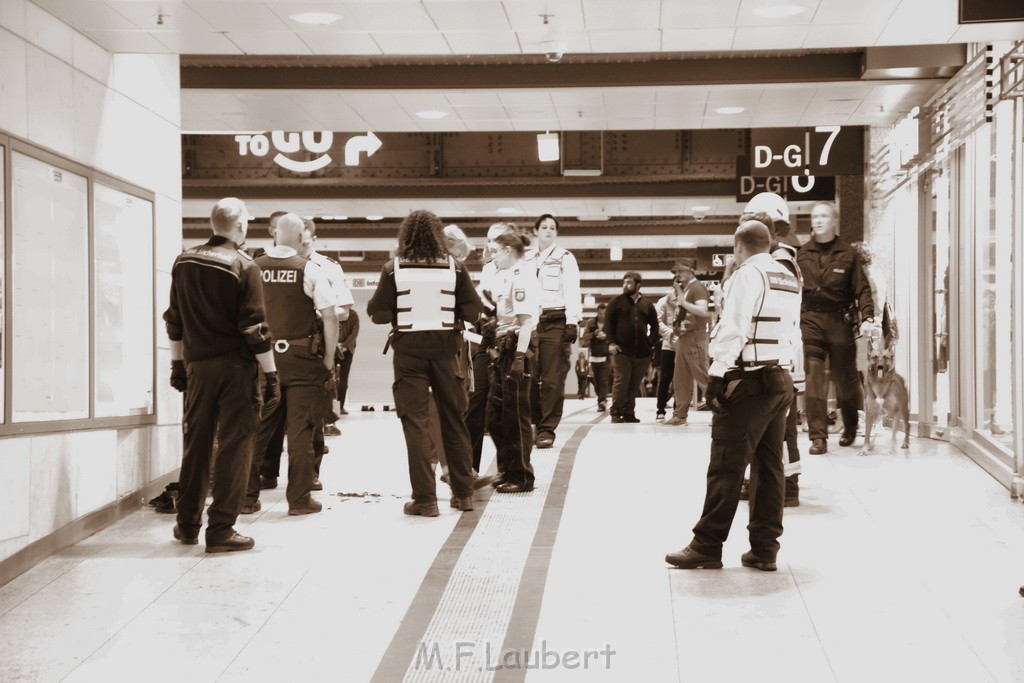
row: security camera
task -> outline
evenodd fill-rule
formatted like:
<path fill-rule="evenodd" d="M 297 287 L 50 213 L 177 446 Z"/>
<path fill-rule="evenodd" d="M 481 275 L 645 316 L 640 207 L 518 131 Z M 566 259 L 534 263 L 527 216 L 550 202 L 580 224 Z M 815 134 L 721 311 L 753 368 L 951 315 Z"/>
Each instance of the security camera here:
<path fill-rule="evenodd" d="M 695 220 L 699 222 L 703 221 L 706 217 L 706 213 L 702 211 L 694 211 L 693 215 Z"/>
<path fill-rule="evenodd" d="M 545 57 L 548 62 L 555 63 L 559 62 L 564 56 L 567 46 L 564 41 L 556 40 L 543 41 L 542 45 Z"/>
<path fill-rule="evenodd" d="M 564 54 L 563 52 L 555 51 L 547 52 L 546 51 L 545 56 L 547 60 L 552 63 L 557 63 L 563 58 Z"/>

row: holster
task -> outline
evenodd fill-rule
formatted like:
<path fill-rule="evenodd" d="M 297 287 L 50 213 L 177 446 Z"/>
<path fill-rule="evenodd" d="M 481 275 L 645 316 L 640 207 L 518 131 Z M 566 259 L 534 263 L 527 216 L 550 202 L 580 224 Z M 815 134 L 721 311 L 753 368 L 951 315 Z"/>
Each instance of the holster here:
<path fill-rule="evenodd" d="M 311 355 L 315 356 L 323 359 L 325 350 L 323 322 L 318 318 L 315 324 L 313 333 L 310 338 L 309 348 Z"/>

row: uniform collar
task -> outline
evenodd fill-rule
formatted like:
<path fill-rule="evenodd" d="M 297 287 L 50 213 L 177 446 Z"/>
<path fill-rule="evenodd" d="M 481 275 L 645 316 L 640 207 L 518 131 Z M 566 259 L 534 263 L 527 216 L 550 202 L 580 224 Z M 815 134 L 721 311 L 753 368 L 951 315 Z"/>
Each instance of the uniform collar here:
<path fill-rule="evenodd" d="M 240 246 L 229 238 L 219 235 L 213 235 L 207 243 L 207 246 L 215 247 L 218 246 L 223 246 L 230 249 L 238 250 Z"/>
<path fill-rule="evenodd" d="M 751 263 L 755 264 L 760 263 L 770 264 L 775 262 L 774 256 L 773 258 L 770 253 L 759 253 L 749 257 L 743 264 Z"/>
<path fill-rule="evenodd" d="M 291 247 L 283 245 L 273 245 L 265 249 L 265 253 L 269 256 L 275 258 L 286 258 L 297 255 L 298 251 Z"/>
<path fill-rule="evenodd" d="M 803 247 L 815 251 L 822 251 L 825 244 L 831 245 L 832 250 L 836 250 L 844 248 L 846 247 L 837 234 L 833 240 L 827 243 L 821 243 L 813 239 L 809 240 Z"/>
<path fill-rule="evenodd" d="M 538 251 L 537 258 L 542 261 L 545 260 L 552 255 L 554 251 L 558 246 L 555 242 L 551 246 L 543 251 Z"/>

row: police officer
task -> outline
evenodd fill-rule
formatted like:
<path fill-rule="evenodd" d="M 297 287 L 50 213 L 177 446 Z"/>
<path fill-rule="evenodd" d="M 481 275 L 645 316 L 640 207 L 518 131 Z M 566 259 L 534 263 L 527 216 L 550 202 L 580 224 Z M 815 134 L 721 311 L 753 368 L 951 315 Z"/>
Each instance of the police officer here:
<path fill-rule="evenodd" d="M 244 501 L 255 430 L 259 420 L 260 400 L 257 384 L 257 364 L 264 372 L 263 408 L 272 412 L 281 396 L 265 313 L 259 268 L 242 249 L 250 219 L 245 204 L 237 198 L 219 200 L 211 212 L 212 239 L 179 255 L 173 264 L 169 307 L 164 315 L 172 359 L 171 386 L 185 393 L 183 425 L 184 451 L 179 480 L 180 491 L 173 537 L 185 545 L 197 544 L 210 477 L 210 460 L 214 437 L 219 443 L 212 484 L 212 496 L 205 539 L 207 552 L 243 551 L 254 547 L 253 539 L 236 533 L 233 527 Z"/>
<path fill-rule="evenodd" d="M 793 385 L 788 371 L 799 335 L 799 284 L 796 277 L 770 256 L 771 239 L 767 227 L 753 220 L 741 224 L 735 234 L 734 252 L 737 269 L 726 284 L 725 306 L 712 337 L 711 353 L 713 360 L 706 394 L 713 411 L 712 441 L 703 514 L 693 530 L 693 540 L 682 550 L 666 555 L 666 562 L 682 569 L 722 568 L 721 549 L 728 536 L 739 501 L 740 485 L 748 459 L 758 483 L 751 492 L 749 534 L 751 550 L 741 556 L 742 565 L 773 572 L 782 528 L 784 486 L 783 447 L 786 414 L 793 395 Z"/>
<path fill-rule="evenodd" d="M 404 505 L 405 514 L 438 517 L 435 476 L 431 464 L 432 444 L 429 428 L 429 393 L 433 393 L 441 425 L 441 435 L 453 493 L 450 506 L 463 511 L 472 510 L 474 481 L 469 436 L 464 414 L 467 406 L 467 393 L 461 382 L 457 356 L 463 341 L 463 321 L 474 321 L 482 311 L 482 305 L 465 268 L 447 253 L 441 220 L 431 212 L 419 210 L 409 214 L 400 225 L 397 257 L 384 266 L 376 289 L 367 306 L 367 311 L 373 323 L 393 325 L 389 344 L 393 349 L 394 384 L 393 389 L 396 412 L 401 419 L 406 441 L 413 500 Z"/>
<path fill-rule="evenodd" d="M 829 362 L 829 372 L 836 391 L 844 426 L 839 446 L 849 446 L 855 441 L 858 422 L 858 411 L 863 401 L 855 360 L 854 324 L 849 317 L 859 315 L 862 328 L 873 323 L 874 307 L 870 284 L 855 249 L 841 241 L 837 234 L 838 213 L 833 204 L 819 201 L 811 210 L 812 239 L 800 248 L 796 260 L 803 278 L 801 327 L 807 380 L 806 407 L 812 455 L 827 453 L 827 408 L 828 386 L 825 371 L 825 360 Z"/>
<path fill-rule="evenodd" d="M 493 254 L 497 272 L 494 280 L 497 328 L 496 333 L 497 357 L 493 363 L 486 419 L 489 431 L 495 443 L 498 474 L 493 483 L 497 491 L 511 493 L 533 491 L 535 479 L 531 461 L 530 386 L 532 363 L 531 334 L 540 312 L 541 293 L 532 266 L 524 261 L 526 246 L 523 237 L 514 230 L 506 230 L 495 237 L 489 246 Z"/>
<path fill-rule="evenodd" d="M 541 289 L 541 315 L 537 325 L 538 343 L 534 382 L 531 392 L 533 422 L 536 427 L 536 444 L 538 448 L 549 448 L 554 444 L 556 430 L 562 418 L 566 377 L 570 367 L 571 346 L 577 339 L 579 323 L 582 317 L 582 305 L 578 264 L 573 254 L 555 243 L 558 232 L 558 222 L 551 214 L 544 214 L 537 219 L 533 232 L 538 244 L 528 257 L 534 267 Z"/>
<path fill-rule="evenodd" d="M 322 505 L 310 496 L 314 478 L 313 429 L 322 420 L 325 406 L 334 389 L 332 381 L 333 353 L 337 338 L 336 294 L 321 266 L 299 254 L 304 226 L 301 217 L 287 213 L 278 220 L 274 246 L 267 248 L 265 254 L 255 260 L 261 271 L 268 318 L 274 339 L 275 360 L 280 370 L 284 401 L 276 410 L 263 413 L 257 436 L 244 512 L 259 511 L 260 470 L 267 443 L 282 420 L 286 421 L 287 448 L 289 457 L 287 496 L 290 515 L 302 515 L 320 512 Z M 319 353 L 313 347 L 318 311 L 323 321 L 323 341 Z"/>

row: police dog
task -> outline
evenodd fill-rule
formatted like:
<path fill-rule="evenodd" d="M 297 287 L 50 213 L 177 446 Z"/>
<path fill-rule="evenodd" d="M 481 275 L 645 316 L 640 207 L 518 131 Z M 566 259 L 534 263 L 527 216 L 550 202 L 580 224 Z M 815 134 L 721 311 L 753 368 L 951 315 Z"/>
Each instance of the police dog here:
<path fill-rule="evenodd" d="M 867 455 L 872 447 L 871 439 L 872 429 L 876 421 L 881 422 L 882 417 L 889 417 L 892 422 L 892 438 L 889 453 L 894 454 L 899 422 L 902 418 L 905 434 L 901 448 L 905 449 L 909 447 L 909 394 L 905 379 L 895 371 L 894 350 L 892 346 L 885 347 L 880 335 L 872 334 L 868 341 L 867 366 L 864 376 L 865 435 L 863 448 L 857 455 Z"/>

